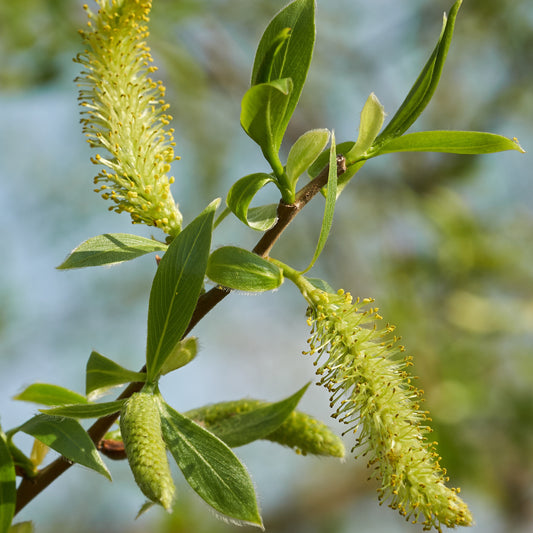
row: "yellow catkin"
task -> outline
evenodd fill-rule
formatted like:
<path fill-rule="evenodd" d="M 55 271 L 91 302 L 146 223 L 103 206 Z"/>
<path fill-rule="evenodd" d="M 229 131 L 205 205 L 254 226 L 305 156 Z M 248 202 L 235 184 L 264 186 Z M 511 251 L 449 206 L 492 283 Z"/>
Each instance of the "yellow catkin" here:
<path fill-rule="evenodd" d="M 155 69 L 149 49 L 145 41 L 148 35 L 147 24 L 152 0 L 95 0 L 99 8 L 95 14 L 85 5 L 89 20 L 88 28 L 80 32 L 87 47 L 75 60 L 84 68 L 76 81 L 80 88 L 81 122 L 90 146 L 99 150 L 91 162 L 104 166 L 94 180 L 102 197 L 113 202 L 110 210 L 130 213 L 132 221 L 158 227 L 171 236 L 180 233 L 182 217 L 170 192 L 170 185 L 175 179 L 167 176 L 175 159 L 172 129 L 167 127 L 172 117 L 166 113 L 168 106 L 163 100 L 164 86 L 150 78 Z M 106 191 L 110 186 L 115 190 L 110 194 Z"/>
<path fill-rule="evenodd" d="M 368 459 L 373 475 L 381 481 L 380 500 L 385 501 L 409 520 L 416 521 L 421 520 L 425 529 L 433 528 L 441 532 L 441 525 L 449 527 L 472 525 L 473 520 L 468 508 L 458 495 L 458 490 L 446 487 L 447 477 L 445 471 L 439 464 L 440 457 L 435 451 L 435 443 L 427 441 L 427 436 L 430 431 L 428 413 L 420 410 L 422 391 L 415 388 L 407 371 L 412 364 L 410 358 L 403 355 L 404 349 L 393 334 L 395 328 L 391 324 L 380 325 L 381 318 L 376 307 L 371 307 L 373 300 L 354 301 L 349 293 L 331 294 L 312 288 L 304 293 L 309 303 L 309 323 L 312 328 L 308 354 L 314 356 L 320 383 L 330 392 L 330 405 L 335 411 L 332 416 L 347 425 L 347 431 L 356 434 L 356 445 Z"/>

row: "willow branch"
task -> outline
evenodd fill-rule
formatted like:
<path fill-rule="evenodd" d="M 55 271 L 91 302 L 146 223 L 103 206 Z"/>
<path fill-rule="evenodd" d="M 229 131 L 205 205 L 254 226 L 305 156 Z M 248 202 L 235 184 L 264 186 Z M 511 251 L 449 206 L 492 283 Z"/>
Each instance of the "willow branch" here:
<path fill-rule="evenodd" d="M 326 166 L 319 175 L 300 190 L 296 195 L 295 202 L 289 205 L 280 200 L 277 211 L 278 218 L 274 226 L 265 232 L 252 251 L 262 257 L 267 257 L 277 241 L 294 218 L 327 183 L 330 167 Z M 40 470 L 35 478 L 23 478 L 17 491 L 16 513 L 23 509 L 27 504 L 70 467 L 73 463 L 62 456 Z M 230 293 L 230 289 L 217 286 L 200 296 L 184 337 L 195 327 L 202 318 Z M 88 429 L 88 434 L 96 445 L 102 440 L 120 414 L 116 413 L 99 419 Z M 123 391 L 117 399 L 124 399 L 141 390 L 144 384 L 140 382 L 133 382 Z M 345 160 L 343 156 L 337 156 L 337 172 L 339 176 L 346 171 Z M 146 372 L 146 367 L 143 367 L 142 372 Z"/>

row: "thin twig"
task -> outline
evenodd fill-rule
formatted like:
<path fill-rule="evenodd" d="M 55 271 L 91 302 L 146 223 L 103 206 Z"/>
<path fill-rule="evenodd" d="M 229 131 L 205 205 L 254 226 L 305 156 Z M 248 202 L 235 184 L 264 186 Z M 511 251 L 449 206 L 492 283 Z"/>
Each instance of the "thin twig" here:
<path fill-rule="evenodd" d="M 266 231 L 252 251 L 262 257 L 267 257 L 275 243 L 294 218 L 305 206 L 327 183 L 330 166 L 326 166 L 315 179 L 310 182 L 297 193 L 295 203 L 288 205 L 280 201 L 278 208 L 278 218 L 275 224 L 270 230 Z M 16 514 L 22 509 L 34 498 L 70 467 L 73 463 L 62 457 L 60 457 L 47 466 L 40 470 L 37 476 L 31 479 L 23 478 L 17 491 Z M 195 327 L 202 318 L 230 293 L 230 289 L 218 285 L 201 295 L 186 331 L 184 337 Z M 120 414 L 116 413 L 99 419 L 89 428 L 88 434 L 97 446 Z M 117 399 L 124 399 L 141 390 L 145 383 L 139 382 L 133 382 L 123 391 Z M 337 171 L 339 176 L 346 171 L 345 160 L 343 156 L 337 156 Z M 146 372 L 146 367 L 143 367 L 142 372 Z"/>

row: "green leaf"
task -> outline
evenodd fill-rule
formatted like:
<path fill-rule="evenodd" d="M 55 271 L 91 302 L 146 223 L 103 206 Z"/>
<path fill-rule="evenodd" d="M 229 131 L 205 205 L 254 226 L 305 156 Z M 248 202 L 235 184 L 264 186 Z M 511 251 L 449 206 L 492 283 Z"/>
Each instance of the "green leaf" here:
<path fill-rule="evenodd" d="M 213 281 L 223 286 L 242 291 L 262 292 L 278 288 L 283 283 L 283 273 L 279 267 L 249 251 L 238 247 L 226 246 L 216 250 L 210 255 L 206 275 Z"/>
<path fill-rule="evenodd" d="M 453 34 L 455 22 L 462 0 L 457 0 L 450 10 L 448 17 L 444 16 L 443 27 L 437 45 L 413 86 L 397 112 L 383 131 L 375 140 L 374 149 L 377 151 L 392 139 L 400 136 L 412 125 L 425 108 L 431 99 L 439 82 Z"/>
<path fill-rule="evenodd" d="M 214 215 L 220 200 L 215 200 L 173 240 L 159 265 L 153 282 L 149 300 L 147 352 L 147 381 L 153 381 L 167 358 L 172 352 L 181 339 L 190 321 L 202 288 L 209 254 Z"/>
<path fill-rule="evenodd" d="M 160 373 L 162 376 L 186 365 L 194 359 L 198 351 L 198 342 L 196 337 L 189 337 L 182 340 L 177 344 L 175 348 L 168 357 L 161 368 Z"/>
<path fill-rule="evenodd" d="M 10 530 L 9 528 L 9 533 L 34 533 L 35 529 L 34 528 L 33 522 L 29 521 L 23 521 L 25 522 L 20 522 L 11 526 Z"/>
<path fill-rule="evenodd" d="M 14 464 L 9 448 L 5 434 L 0 429 L 0 533 L 7 533 L 14 516 L 16 501 L 16 476 Z"/>
<path fill-rule="evenodd" d="M 275 170 L 280 165 L 278 153 L 284 133 L 283 122 L 284 114 L 289 102 L 293 84 L 290 78 L 284 78 L 252 86 L 244 95 L 241 104 L 241 113 L 240 118 L 241 124 L 246 133 L 260 146 L 265 157 Z"/>
<path fill-rule="evenodd" d="M 426 131 L 407 134 L 392 140 L 382 147 L 376 155 L 398 152 L 413 151 L 421 151 L 442 152 L 460 154 L 483 154 L 509 150 L 515 150 L 524 153 L 517 140 L 490 133 L 469 131 Z"/>
<path fill-rule="evenodd" d="M 278 204 L 267 204 L 267 205 L 249 208 L 247 213 L 248 225 L 254 229 L 265 231 L 273 227 L 277 220 L 277 212 Z"/>
<path fill-rule="evenodd" d="M 304 133 L 294 144 L 291 148 L 287 159 L 286 168 L 286 172 L 290 184 L 294 190 L 298 179 L 310 166 L 317 158 L 328 143 L 330 135 L 328 129 L 315 129 Z"/>
<path fill-rule="evenodd" d="M 25 477 L 30 478 L 34 478 L 37 474 L 37 470 L 36 466 L 29 457 L 20 450 L 13 442 L 12 438 L 7 437 L 7 441 L 8 445 L 15 468 L 19 471 L 22 470 Z"/>
<path fill-rule="evenodd" d="M 296 407 L 310 384 L 306 385 L 290 397 L 275 403 L 268 403 L 245 400 L 241 402 L 225 402 L 190 411 L 186 415 L 191 418 L 206 423 L 209 431 L 225 442 L 229 447 L 238 447 L 266 437 L 277 429 L 287 418 Z M 249 410 L 245 409 L 248 402 L 258 406 Z M 240 409 L 246 410 L 239 414 Z"/>
<path fill-rule="evenodd" d="M 277 206 L 273 205 L 252 209 L 249 208 L 250 203 L 257 192 L 270 182 L 275 182 L 271 175 L 263 173 L 255 173 L 245 176 L 234 183 L 227 195 L 226 203 L 233 213 L 244 223 L 255 230 L 262 231 L 268 230 L 275 222 L 277 214 Z"/>
<path fill-rule="evenodd" d="M 273 79 L 272 72 L 275 60 L 279 59 L 282 53 L 282 62 L 286 52 L 286 46 L 290 38 L 291 32 L 291 28 L 287 27 L 280 30 L 279 32 L 269 44 L 265 43 L 266 51 L 262 56 L 260 65 L 258 65 L 257 72 L 254 73 L 251 85 L 255 85 L 269 82 Z"/>
<path fill-rule="evenodd" d="M 355 144 L 345 155 L 347 165 L 350 165 L 362 158 L 374 142 L 384 122 L 385 114 L 383 107 L 374 93 L 371 93 L 366 102 L 361 113 L 361 117 L 360 122 L 358 138 Z"/>
<path fill-rule="evenodd" d="M 315 0 L 296 0 L 281 10 L 272 20 L 267 27 L 259 43 L 255 57 L 252 75 L 252 85 L 278 79 L 287 78 L 292 79 L 292 89 L 278 128 L 278 137 L 276 141 L 278 149 L 288 124 L 300 97 L 306 79 L 312 56 L 315 39 Z M 280 37 L 287 28 L 290 28 L 290 34 L 277 53 L 273 54 L 272 49 L 279 41 Z M 269 77 L 265 79 L 263 72 L 270 70 Z M 266 63 L 269 67 L 265 68 Z"/>
<path fill-rule="evenodd" d="M 262 527 L 262 522 L 258 508 L 253 484 L 246 469 L 227 445 L 208 431 L 163 403 L 161 423 L 164 440 L 190 486 L 211 506 L 224 515 L 239 522 L 252 524 Z"/>
<path fill-rule="evenodd" d="M 325 292 L 331 293 L 335 293 L 335 291 L 329 284 L 329 283 L 322 279 L 318 278 L 306 278 L 306 280 L 312 284 L 315 287 Z"/>
<path fill-rule="evenodd" d="M 93 442 L 87 433 L 79 423 L 74 419 L 40 414 L 29 420 L 17 429 L 32 436 L 73 462 L 87 467 L 96 471 L 111 480 L 110 474 L 98 453 L 96 448 Z"/>
<path fill-rule="evenodd" d="M 36 383 L 29 386 L 23 391 L 14 397 L 15 400 L 23 401 L 52 406 L 76 403 L 86 403 L 89 401 L 83 396 L 70 390 L 57 385 L 41 383 Z"/>
<path fill-rule="evenodd" d="M 77 419 L 98 418 L 113 414 L 121 410 L 122 406 L 126 400 L 124 399 L 109 402 L 77 404 L 67 405 L 49 409 L 40 409 L 41 412 L 45 414 L 65 417 Z"/>
<path fill-rule="evenodd" d="M 117 233 L 115 234 L 104 234 L 89 239 L 81 244 L 71 252 L 64 262 L 56 268 L 61 269 L 69 269 L 103 265 L 124 262 L 151 252 L 160 251 L 166 251 L 167 245 L 154 240 L 130 234 Z"/>
<path fill-rule="evenodd" d="M 129 370 L 93 350 L 88 360 L 86 368 L 86 395 L 93 399 L 99 396 L 110 388 L 126 383 L 135 382 L 144 382 L 146 379 L 146 374 Z M 63 403 L 80 403 L 71 401 Z"/>
<path fill-rule="evenodd" d="M 330 232 L 332 226 L 335 207 L 337 196 L 337 171 L 336 152 L 335 137 L 334 132 L 332 132 L 330 152 L 326 201 L 321 229 L 319 239 L 312 259 L 309 265 L 305 270 L 301 272 L 302 274 L 310 270 L 320 255 L 324 247 Z"/>

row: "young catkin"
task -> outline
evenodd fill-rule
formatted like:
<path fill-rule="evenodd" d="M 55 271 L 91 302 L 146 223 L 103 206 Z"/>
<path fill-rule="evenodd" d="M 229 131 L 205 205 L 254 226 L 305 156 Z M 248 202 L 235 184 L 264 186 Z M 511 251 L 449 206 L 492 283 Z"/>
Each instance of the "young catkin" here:
<path fill-rule="evenodd" d="M 300 454 L 305 455 L 310 454 L 344 458 L 345 450 L 342 440 L 323 423 L 304 413 L 297 411 L 293 411 L 278 428 L 262 438 L 291 448 Z M 244 414 L 253 410 L 271 405 L 267 402 L 253 399 L 245 399 L 235 401 L 223 402 L 212 404 L 187 412 L 188 416 L 217 435 L 217 430 L 226 420 L 231 420 L 234 416 Z"/>
<path fill-rule="evenodd" d="M 144 494 L 151 500 L 162 505 L 166 510 L 170 510 L 175 491 L 175 487 L 171 475 L 164 442 L 162 437 L 160 413 L 158 408 L 157 401 L 152 394 L 141 392 L 132 395 L 125 404 L 121 412 L 120 423 L 121 432 L 129 464 L 136 482 Z"/>

